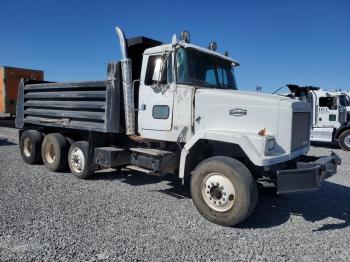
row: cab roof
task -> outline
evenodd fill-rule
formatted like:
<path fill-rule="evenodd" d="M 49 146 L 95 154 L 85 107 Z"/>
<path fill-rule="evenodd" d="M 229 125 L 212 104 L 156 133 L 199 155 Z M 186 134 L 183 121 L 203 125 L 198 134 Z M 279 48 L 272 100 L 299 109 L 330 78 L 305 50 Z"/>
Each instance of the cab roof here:
<path fill-rule="evenodd" d="M 196 49 L 202 52 L 212 55 L 217 56 L 223 59 L 230 61 L 230 62 L 235 64 L 235 66 L 239 66 L 240 64 L 236 61 L 231 58 L 220 53 L 215 51 L 195 45 L 188 43 L 183 43 L 183 46 L 186 48 L 191 48 Z"/>
<path fill-rule="evenodd" d="M 195 45 L 187 43 L 181 41 L 179 42 L 178 42 L 180 46 L 182 46 L 185 48 L 190 48 L 195 49 L 201 52 L 206 53 L 210 55 L 216 56 L 228 61 L 232 63 L 236 66 L 237 66 L 241 65 L 236 61 L 229 57 L 222 54 L 218 52 L 214 51 Z M 170 44 L 164 44 L 162 45 L 153 47 L 145 50 L 144 54 L 150 54 L 159 53 L 170 49 L 172 45 Z"/>

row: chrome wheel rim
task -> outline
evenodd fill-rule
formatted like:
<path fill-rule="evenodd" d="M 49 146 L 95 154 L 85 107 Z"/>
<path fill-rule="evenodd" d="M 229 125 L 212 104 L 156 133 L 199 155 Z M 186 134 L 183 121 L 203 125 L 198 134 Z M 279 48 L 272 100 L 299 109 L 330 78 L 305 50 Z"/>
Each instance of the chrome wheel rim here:
<path fill-rule="evenodd" d="M 350 134 L 348 135 L 344 138 L 344 144 L 348 147 L 350 148 Z"/>
<path fill-rule="evenodd" d="M 74 148 L 71 153 L 70 156 L 70 161 L 71 167 L 76 173 L 80 173 L 84 170 L 85 164 L 85 159 L 84 154 L 82 150 L 78 148 Z"/>
<path fill-rule="evenodd" d="M 28 137 L 27 136 L 24 140 L 24 148 L 23 152 L 26 157 L 30 157 L 32 153 L 33 149 L 32 143 L 32 139 Z"/>
<path fill-rule="evenodd" d="M 235 198 L 235 190 L 234 186 L 230 180 L 224 175 L 219 173 L 210 173 L 203 179 L 202 186 L 202 196 L 206 204 L 212 209 L 218 212 L 224 212 L 230 210 L 234 206 Z"/>

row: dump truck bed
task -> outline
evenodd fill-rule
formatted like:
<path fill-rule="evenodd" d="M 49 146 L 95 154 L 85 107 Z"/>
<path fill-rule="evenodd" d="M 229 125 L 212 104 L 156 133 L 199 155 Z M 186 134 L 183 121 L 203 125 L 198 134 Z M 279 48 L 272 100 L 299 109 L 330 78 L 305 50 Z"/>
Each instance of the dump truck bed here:
<path fill-rule="evenodd" d="M 22 80 L 19 87 L 16 117 L 16 128 L 22 128 L 26 125 L 39 125 L 49 127 L 57 127 L 82 130 L 94 131 L 112 133 L 119 133 L 123 132 L 123 105 L 120 70 L 120 62 L 109 63 L 108 70 L 108 77 L 106 81 L 93 81 L 77 82 L 55 83 L 41 83 L 33 81 L 26 82 Z"/>

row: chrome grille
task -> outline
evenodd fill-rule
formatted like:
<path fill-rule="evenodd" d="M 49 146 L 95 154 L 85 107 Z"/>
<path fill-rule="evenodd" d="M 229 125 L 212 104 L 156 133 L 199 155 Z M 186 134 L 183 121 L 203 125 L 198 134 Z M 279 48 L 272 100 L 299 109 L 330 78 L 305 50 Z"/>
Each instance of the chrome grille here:
<path fill-rule="evenodd" d="M 309 145 L 310 141 L 310 113 L 308 112 L 295 112 L 293 113 L 292 126 L 292 133 L 291 150 L 294 151 Z"/>

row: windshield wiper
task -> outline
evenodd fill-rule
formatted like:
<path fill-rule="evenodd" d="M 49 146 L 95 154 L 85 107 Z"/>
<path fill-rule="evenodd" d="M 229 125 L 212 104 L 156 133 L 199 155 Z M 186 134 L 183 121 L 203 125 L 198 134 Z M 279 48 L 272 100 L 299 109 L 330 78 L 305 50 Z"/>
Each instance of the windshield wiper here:
<path fill-rule="evenodd" d="M 191 82 L 206 86 L 212 87 L 216 87 L 217 86 L 210 83 L 203 80 L 197 79 L 190 79 Z"/>
<path fill-rule="evenodd" d="M 190 79 L 187 81 L 182 81 L 178 83 L 184 84 L 191 85 L 191 84 L 204 86 L 206 87 L 223 88 L 228 89 L 233 87 L 229 85 L 225 86 L 219 85 L 220 86 L 210 83 L 203 80 L 197 79 Z"/>

